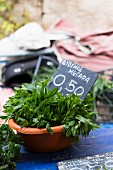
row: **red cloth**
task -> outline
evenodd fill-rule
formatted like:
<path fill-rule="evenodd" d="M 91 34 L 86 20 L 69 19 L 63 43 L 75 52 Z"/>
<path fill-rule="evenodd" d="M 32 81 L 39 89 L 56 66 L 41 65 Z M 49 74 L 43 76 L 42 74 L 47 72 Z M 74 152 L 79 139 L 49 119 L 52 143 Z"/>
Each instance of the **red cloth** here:
<path fill-rule="evenodd" d="M 85 45 L 91 45 L 93 49 L 93 51 L 92 53 L 88 55 L 79 50 L 74 41 L 67 41 L 61 40 L 56 42 L 55 45 L 55 46 L 57 50 L 60 54 L 62 59 L 67 59 L 72 61 L 90 70 L 97 72 L 108 69 L 113 68 L 113 29 L 102 31 L 95 31 L 93 32 L 81 30 L 77 28 L 72 24 L 64 20 L 60 20 L 54 27 L 54 28 L 50 31 L 55 32 L 59 30 L 63 31 L 64 33 L 67 32 L 69 36 L 70 35 L 78 35 L 80 38 L 80 42 L 84 44 Z"/>

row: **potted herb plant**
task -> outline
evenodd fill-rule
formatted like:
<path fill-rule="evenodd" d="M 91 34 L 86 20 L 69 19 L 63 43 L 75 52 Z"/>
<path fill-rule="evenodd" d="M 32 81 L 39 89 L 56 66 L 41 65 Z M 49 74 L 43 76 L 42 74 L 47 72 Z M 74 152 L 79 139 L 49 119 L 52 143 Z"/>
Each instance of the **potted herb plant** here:
<path fill-rule="evenodd" d="M 14 91 L 14 96 L 10 97 L 8 101 L 4 104 L 4 112 L 7 114 L 4 116 L 10 127 L 17 131 L 23 140 L 24 144 L 28 149 L 32 151 L 45 152 L 52 152 L 61 150 L 66 148 L 70 146 L 74 142 L 79 142 L 80 135 L 84 137 L 88 136 L 90 131 L 94 129 L 100 127 L 93 123 L 94 118 L 97 113 L 93 111 L 93 98 L 88 94 L 84 100 L 81 100 L 79 96 L 72 94 L 67 96 L 63 96 L 59 93 L 57 88 L 49 89 L 47 85 L 49 80 L 44 80 L 39 83 L 35 81 L 33 85 L 28 83 L 24 84 L 20 88 L 16 87 Z"/>

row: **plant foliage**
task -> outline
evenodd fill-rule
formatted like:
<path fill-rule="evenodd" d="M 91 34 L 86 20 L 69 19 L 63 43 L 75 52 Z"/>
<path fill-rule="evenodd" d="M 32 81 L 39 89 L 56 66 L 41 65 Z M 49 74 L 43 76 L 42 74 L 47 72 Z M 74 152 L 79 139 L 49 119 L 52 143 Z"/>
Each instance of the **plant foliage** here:
<path fill-rule="evenodd" d="M 16 165 L 15 160 L 16 162 L 16 159 L 20 157 L 20 144 L 19 146 L 20 140 L 19 136 L 16 135 L 10 127 L 6 124 L 2 124 L 1 126 L 0 124 L 0 170 L 11 170 L 15 169 Z"/>
<path fill-rule="evenodd" d="M 13 118 L 15 122 L 21 126 L 22 127 L 29 127 L 46 128 L 52 134 L 51 126 L 63 125 L 63 131 L 66 135 L 68 137 L 72 139 L 77 141 L 79 140 L 79 136 L 81 135 L 85 137 L 89 134 L 90 131 L 98 127 L 97 125 L 93 123 L 94 118 L 97 113 L 93 111 L 93 101 L 92 97 L 88 94 L 86 98 L 82 101 L 79 96 L 73 94 L 65 96 L 63 96 L 59 93 L 57 88 L 51 89 L 49 89 L 47 85 L 48 81 L 49 80 L 45 80 L 40 82 L 41 83 L 36 82 L 32 84 L 27 83 L 23 84 L 21 88 L 16 87 L 14 91 L 14 96 L 10 97 L 9 99 L 4 106 L 4 111 L 6 114 L 6 120 Z"/>
<path fill-rule="evenodd" d="M 110 98 L 111 95 L 112 97 L 113 93 L 113 81 L 109 80 L 107 80 L 103 77 L 100 76 L 96 81 L 92 89 L 91 94 L 93 96 L 94 100 L 94 106 L 96 110 L 96 102 L 97 100 L 101 100 L 106 103 L 109 104 L 113 104 L 113 102 Z"/>
<path fill-rule="evenodd" d="M 46 65 L 41 65 L 38 72 L 36 76 L 33 75 L 33 71 L 29 71 L 27 72 L 28 74 L 31 78 L 32 79 L 33 79 L 38 82 L 39 82 L 48 78 L 52 76 L 56 70 L 56 67 L 53 65 L 49 67 Z"/>

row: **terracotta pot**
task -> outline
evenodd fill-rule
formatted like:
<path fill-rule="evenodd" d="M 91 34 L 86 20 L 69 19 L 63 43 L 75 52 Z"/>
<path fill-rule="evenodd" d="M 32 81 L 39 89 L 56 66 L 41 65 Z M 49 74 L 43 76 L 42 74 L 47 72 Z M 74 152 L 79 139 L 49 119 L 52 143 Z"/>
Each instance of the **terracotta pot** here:
<path fill-rule="evenodd" d="M 21 137 L 24 143 L 24 146 L 31 151 L 38 152 L 53 152 L 60 151 L 67 148 L 71 145 L 70 142 L 70 141 L 62 132 L 62 125 L 58 126 L 52 127 L 53 135 L 50 135 L 46 128 L 38 129 L 39 128 L 22 127 L 22 128 L 17 124 L 15 123 L 13 119 L 9 119 L 8 122 L 9 126 L 13 129 L 17 131 L 17 132 Z"/>

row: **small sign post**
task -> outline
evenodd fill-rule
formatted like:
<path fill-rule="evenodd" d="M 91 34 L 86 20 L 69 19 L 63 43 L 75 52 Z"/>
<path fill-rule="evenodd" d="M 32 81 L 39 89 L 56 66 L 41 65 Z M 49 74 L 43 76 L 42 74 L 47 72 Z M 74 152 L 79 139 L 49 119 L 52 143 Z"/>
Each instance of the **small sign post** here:
<path fill-rule="evenodd" d="M 81 99 L 84 99 L 88 93 L 98 77 L 98 74 L 87 69 L 77 64 L 72 62 L 72 61 L 67 60 L 63 60 L 59 65 L 56 71 L 53 75 L 48 85 L 50 87 L 48 88 L 53 88 L 57 87 L 59 92 L 63 95 L 74 94 L 76 94 L 81 95 Z"/>

